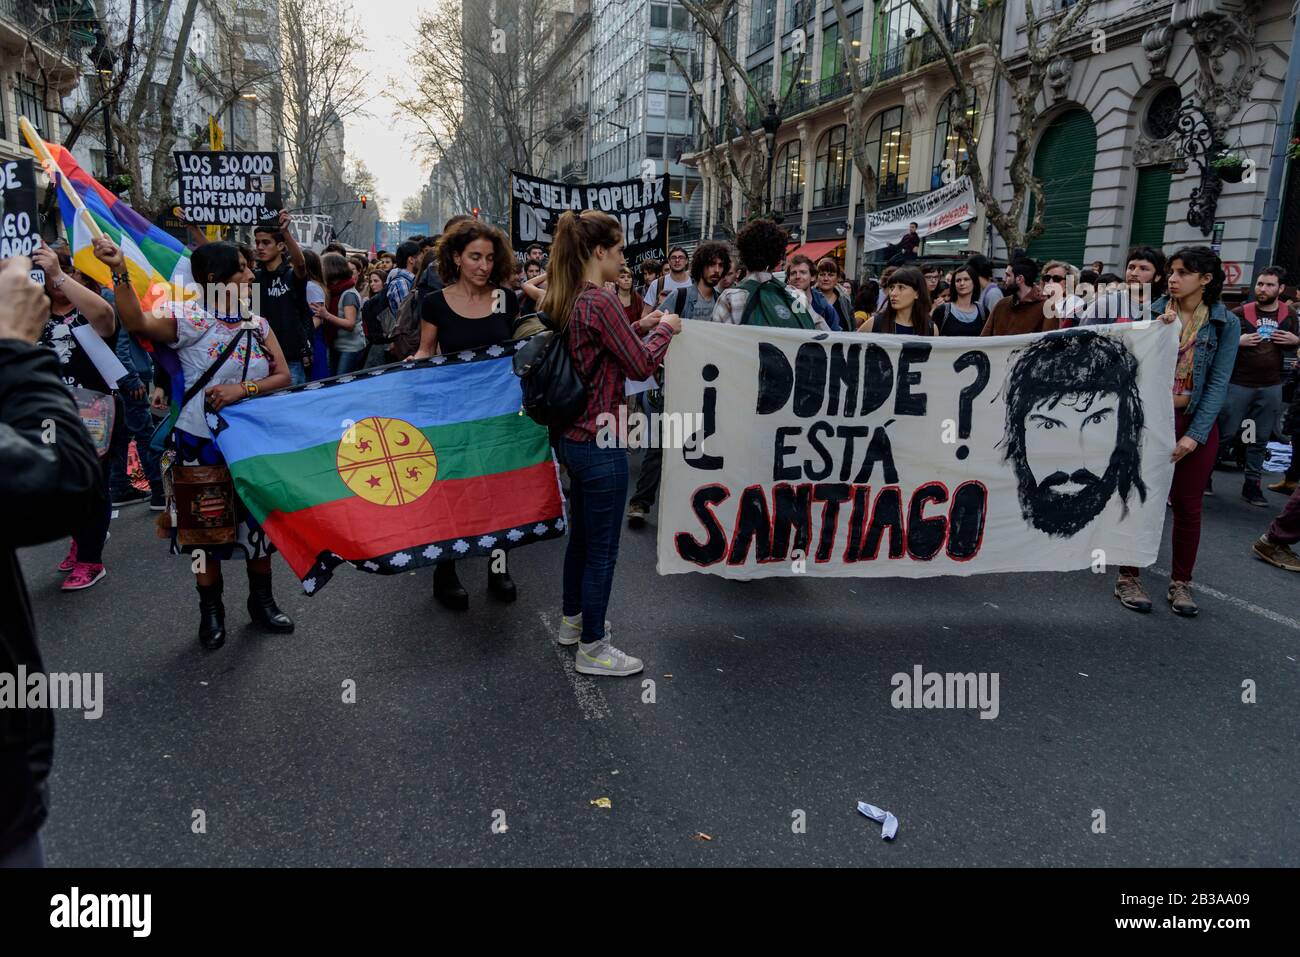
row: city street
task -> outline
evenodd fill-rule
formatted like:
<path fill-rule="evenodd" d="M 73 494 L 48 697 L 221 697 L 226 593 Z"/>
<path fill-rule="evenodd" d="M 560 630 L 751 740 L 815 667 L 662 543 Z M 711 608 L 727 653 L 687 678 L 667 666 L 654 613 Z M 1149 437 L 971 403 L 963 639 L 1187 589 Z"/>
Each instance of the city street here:
<path fill-rule="evenodd" d="M 1219 472 L 1206 506 L 1197 576 L 1199 619 L 1177 619 L 1165 604 L 1169 530 L 1158 569 L 1145 575 L 1156 609 L 1146 617 L 1124 610 L 1111 595 L 1113 574 L 1078 573 L 929 579 L 781 579 L 735 583 L 701 575 L 661 577 L 654 572 L 654 526 L 624 534 L 610 613 L 616 644 L 647 662 L 642 676 L 593 680 L 572 672 L 573 651 L 556 645 L 562 540 L 522 548 L 511 561 L 521 600 L 500 606 L 485 594 L 486 562 L 461 563 L 472 610 L 458 616 L 433 603 L 430 569 L 384 578 L 343 568 L 324 594 L 309 599 L 277 558 L 276 596 L 298 624 L 293 636 L 265 635 L 246 626 L 244 570 L 228 567 L 225 599 L 231 634 L 225 648 L 210 654 L 199 648 L 193 579 L 184 560 L 168 556 L 143 505 L 121 510 L 105 552 L 108 579 L 87 593 L 59 593 L 63 541 L 22 552 L 47 670 L 104 673 L 103 718 L 58 713 L 46 848 L 50 866 L 834 865 L 839 866 L 1275 866 L 1296 864 L 1300 612 L 1296 577 L 1252 559 L 1249 547 L 1286 500 L 1271 492 L 1267 511 L 1241 502 L 1239 474 Z M 999 674 L 999 714 L 982 721 L 977 710 L 895 710 L 890 676 L 922 669 Z M 894 842 L 854 808 L 860 799 L 895 813 L 900 825 Z M 1256 683 L 1257 704 L 1242 703 L 1244 680 Z M 206 815 L 206 833 L 191 832 L 196 808 Z M 356 703 L 342 702 L 346 680 L 356 681 Z"/>

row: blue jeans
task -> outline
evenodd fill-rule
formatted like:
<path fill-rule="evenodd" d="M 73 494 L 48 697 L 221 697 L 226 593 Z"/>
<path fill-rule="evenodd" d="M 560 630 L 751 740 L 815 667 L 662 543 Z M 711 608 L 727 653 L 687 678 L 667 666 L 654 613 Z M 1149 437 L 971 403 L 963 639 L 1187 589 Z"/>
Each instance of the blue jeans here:
<path fill-rule="evenodd" d="M 159 466 L 159 453 L 150 448 L 150 441 L 155 425 L 147 398 L 135 399 L 123 392 L 125 430 L 122 440 L 114 443 L 110 450 L 111 468 L 110 487 L 115 494 L 125 491 L 130 487 L 130 480 L 127 474 L 128 448 L 130 439 L 136 439 L 137 451 L 145 474 L 152 487 L 161 481 Z"/>
<path fill-rule="evenodd" d="M 368 352 L 364 350 L 349 352 L 335 351 L 334 356 L 335 360 L 334 375 L 345 375 L 356 371 L 362 367 L 363 362 Z"/>
<path fill-rule="evenodd" d="M 569 509 L 569 538 L 564 560 L 562 610 L 566 617 L 583 616 L 582 641 L 589 644 L 604 638 L 604 624 L 612 586 L 629 478 L 628 453 L 623 448 L 600 448 L 596 442 L 579 442 L 560 437 L 557 449 L 558 458 L 567 468 L 570 476 Z"/>
<path fill-rule="evenodd" d="M 296 361 L 288 360 L 287 363 L 291 378 L 291 386 L 303 385 L 307 380 L 305 369 L 301 361 Z"/>

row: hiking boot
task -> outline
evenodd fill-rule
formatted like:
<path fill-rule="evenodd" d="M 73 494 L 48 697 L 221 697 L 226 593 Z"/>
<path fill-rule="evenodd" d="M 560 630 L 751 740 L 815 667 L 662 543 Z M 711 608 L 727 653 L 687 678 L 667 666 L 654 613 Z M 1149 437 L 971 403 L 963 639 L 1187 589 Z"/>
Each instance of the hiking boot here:
<path fill-rule="evenodd" d="M 1171 581 L 1167 595 L 1167 599 L 1171 605 L 1171 610 L 1178 615 L 1186 617 L 1195 617 L 1200 610 L 1192 597 L 1190 583 L 1183 581 Z"/>
<path fill-rule="evenodd" d="M 1268 502 L 1263 495 L 1258 481 L 1253 482 L 1248 481 L 1243 484 L 1242 491 L 1242 499 L 1249 504 L 1258 507 L 1268 507 Z"/>
<path fill-rule="evenodd" d="M 638 673 L 643 670 L 643 662 L 639 659 L 629 655 L 612 646 L 610 640 L 612 633 L 607 625 L 605 636 L 597 642 L 580 644 L 575 657 L 575 672 L 591 675 L 626 676 Z"/>
<path fill-rule="evenodd" d="M 637 502 L 633 502 L 629 504 L 626 515 L 629 528 L 642 528 L 646 523 L 648 515 L 648 509 L 644 504 Z"/>
<path fill-rule="evenodd" d="M 1124 607 L 1143 613 L 1150 613 L 1153 604 L 1137 576 L 1119 575 L 1116 581 L 1114 593 Z"/>
<path fill-rule="evenodd" d="M 1267 486 L 1269 490 L 1285 495 L 1290 495 L 1300 486 L 1300 482 L 1284 478 L 1275 483 Z"/>
<path fill-rule="evenodd" d="M 83 590 L 96 584 L 107 575 L 103 564 L 76 562 L 61 586 L 62 591 Z"/>
<path fill-rule="evenodd" d="M 1300 557 L 1287 545 L 1270 541 L 1266 533 L 1260 537 L 1254 544 L 1252 550 L 1256 557 L 1270 564 L 1288 571 L 1300 572 Z"/>

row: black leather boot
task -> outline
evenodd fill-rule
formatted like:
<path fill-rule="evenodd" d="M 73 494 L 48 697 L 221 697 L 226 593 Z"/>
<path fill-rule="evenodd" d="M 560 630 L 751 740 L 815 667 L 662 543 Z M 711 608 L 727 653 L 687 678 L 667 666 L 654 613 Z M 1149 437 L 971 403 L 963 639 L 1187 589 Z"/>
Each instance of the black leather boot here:
<path fill-rule="evenodd" d="M 215 584 L 206 586 L 201 584 L 197 585 L 200 609 L 199 640 L 202 647 L 208 650 L 216 650 L 224 644 L 226 639 L 225 622 L 225 612 L 222 600 L 223 582 L 219 579 Z"/>
<path fill-rule="evenodd" d="M 497 600 L 507 603 L 515 601 L 517 597 L 517 589 L 507 569 L 503 569 L 500 573 L 489 570 L 488 583 L 488 590 Z"/>
<path fill-rule="evenodd" d="M 469 606 L 469 597 L 458 578 L 455 560 L 439 562 L 435 565 L 434 580 L 434 597 L 443 606 L 455 611 L 466 611 Z"/>
<path fill-rule="evenodd" d="M 294 631 L 294 623 L 275 603 L 271 587 L 272 579 L 269 573 L 263 574 L 255 573 L 250 569 L 248 573 L 250 591 L 247 604 L 249 614 L 253 622 L 270 631 L 288 633 Z"/>

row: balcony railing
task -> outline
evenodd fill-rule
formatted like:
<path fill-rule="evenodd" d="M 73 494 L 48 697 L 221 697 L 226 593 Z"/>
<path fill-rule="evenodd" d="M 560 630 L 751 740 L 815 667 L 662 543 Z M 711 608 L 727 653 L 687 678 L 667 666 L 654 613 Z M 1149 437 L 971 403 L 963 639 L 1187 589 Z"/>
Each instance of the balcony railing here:
<path fill-rule="evenodd" d="M 564 164 L 561 170 L 561 180 L 565 182 L 584 182 L 586 178 L 587 165 L 585 161 L 578 161 Z"/>
<path fill-rule="evenodd" d="M 581 129 L 585 121 L 588 111 L 587 105 L 582 103 L 568 105 L 562 112 L 561 121 L 566 128 L 572 130 L 576 130 Z"/>
<path fill-rule="evenodd" d="M 776 196 L 773 201 L 773 211 L 780 214 L 799 212 L 802 208 L 803 190 L 800 188 L 795 191 L 787 194 Z"/>

